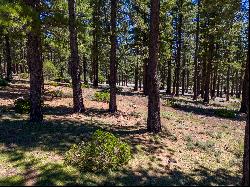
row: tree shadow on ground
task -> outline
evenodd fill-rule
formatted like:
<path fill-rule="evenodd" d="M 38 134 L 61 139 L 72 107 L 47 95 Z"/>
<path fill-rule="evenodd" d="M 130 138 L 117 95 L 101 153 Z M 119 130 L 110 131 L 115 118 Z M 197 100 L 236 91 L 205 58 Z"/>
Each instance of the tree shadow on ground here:
<path fill-rule="evenodd" d="M 142 93 L 144 92 L 140 92 L 128 91 L 120 91 L 122 92 L 118 92 L 117 95 L 126 96 L 134 96 L 147 97 Z"/>
<path fill-rule="evenodd" d="M 19 97 L 26 97 L 28 94 L 28 87 L 24 85 L 10 85 L 12 86 L 8 86 L 3 88 L 0 87 L 0 98 L 3 100 L 17 99 Z"/>
<path fill-rule="evenodd" d="M 108 126 L 97 121 L 87 120 L 83 122 L 58 120 L 46 121 L 41 124 L 32 124 L 22 120 L 0 120 L 0 144 L 4 145 L 5 149 L 0 154 L 7 154 L 8 162 L 12 163 L 13 167 L 20 167 L 25 169 L 20 179 L 20 175 L 12 176 L 0 177 L 0 185 L 23 185 L 32 182 L 36 185 L 97 185 L 133 185 L 131 186 L 140 185 L 191 185 L 231 185 L 238 184 L 240 176 L 233 176 L 226 170 L 221 169 L 216 171 L 211 171 L 207 168 L 201 167 L 187 174 L 177 170 L 170 171 L 161 165 L 162 170 L 151 171 L 155 168 L 141 169 L 134 171 L 129 168 L 119 171 L 117 175 L 101 174 L 96 174 L 100 177 L 105 179 L 100 181 L 95 180 L 84 173 L 80 175 L 67 169 L 65 165 L 54 163 L 42 163 L 42 159 L 29 158 L 25 153 L 37 149 L 45 151 L 54 151 L 63 156 L 72 144 L 81 142 L 83 140 L 88 140 L 94 131 L 101 128 L 114 133 L 130 142 L 134 153 L 136 152 L 136 145 L 143 145 L 145 149 L 148 153 L 152 153 L 160 149 L 164 149 L 163 145 L 133 135 L 145 134 L 147 133 L 145 129 L 134 128 L 130 127 L 121 129 L 114 127 L 110 124 Z"/>
<path fill-rule="evenodd" d="M 235 121 L 244 121 L 246 120 L 244 117 L 240 116 L 238 111 L 226 109 L 212 108 L 206 108 L 198 106 L 184 105 L 175 104 L 174 106 L 171 106 L 177 110 L 180 110 L 185 112 L 192 113 L 200 115 L 202 115 L 210 117 L 216 117 L 225 119 L 229 119 Z M 228 114 L 229 113 L 231 114 Z M 224 115 L 226 116 L 223 116 Z"/>
<path fill-rule="evenodd" d="M 147 169 L 142 169 L 135 172 L 130 170 L 124 170 L 120 176 L 112 177 L 108 178 L 102 185 L 108 185 L 113 186 L 117 184 L 127 186 L 183 186 L 196 185 L 200 186 L 223 185 L 232 185 L 239 184 L 240 180 L 240 176 L 232 176 L 229 171 L 222 169 L 217 169 L 216 172 L 202 166 L 199 166 L 198 168 L 191 171 L 191 173 L 185 173 L 176 169 L 169 171 L 160 171 L 155 169 L 145 170 Z M 153 175 L 149 173 L 155 173 L 158 175 Z"/>
<path fill-rule="evenodd" d="M 213 107 L 204 104 L 199 101 L 188 101 L 188 100 L 172 98 L 173 99 L 166 100 L 167 102 L 166 106 L 170 106 L 178 110 L 190 113 L 212 117 L 216 117 L 220 118 L 233 120 L 236 121 L 245 121 L 245 118 L 239 115 L 240 114 L 239 111 L 230 109 L 228 109 L 221 107 Z"/>
<path fill-rule="evenodd" d="M 13 167 L 18 168 L 23 171 L 18 174 L 20 175 L 0 177 L 0 185 L 8 186 L 9 185 L 28 185 L 26 186 L 35 185 L 43 185 L 47 186 L 56 185 L 70 185 L 75 184 L 77 179 L 75 171 L 71 171 L 64 165 L 60 163 L 45 163 L 40 159 L 29 155 L 25 155 L 24 151 L 17 148 L 10 148 L 0 153 L 6 155 L 8 159 L 7 160 Z"/>
<path fill-rule="evenodd" d="M 19 119 L 13 120 L 5 119 L 0 121 L 0 144 L 4 144 L 8 148 L 12 148 L 13 146 L 17 146 L 23 149 L 28 150 L 39 147 L 40 148 L 47 151 L 54 150 L 61 154 L 63 154 L 73 144 L 88 140 L 93 132 L 98 129 L 102 129 L 111 132 L 120 137 L 128 140 L 132 147 L 132 150 L 136 151 L 136 145 L 141 144 L 145 144 L 145 150 L 150 151 L 154 150 L 157 145 L 152 142 L 145 140 L 141 137 L 134 137 L 134 135 L 146 134 L 147 133 L 146 129 L 134 128 L 133 129 L 130 125 L 127 129 L 126 127 L 121 128 L 107 124 L 94 120 L 85 120 L 84 122 L 78 121 L 61 120 L 45 121 L 40 124 L 34 124 L 30 123 L 26 120 Z"/>
<path fill-rule="evenodd" d="M 117 171 L 112 174 L 106 172 L 97 174 L 91 173 L 80 172 L 76 169 L 67 167 L 65 165 L 57 163 L 42 163 L 41 159 L 34 158 L 30 156 L 24 155 L 25 154 L 12 148 L 2 153 L 3 154 L 7 155 L 8 161 L 10 163 L 15 167 L 23 168 L 23 172 L 18 175 L 12 176 L 0 177 L 0 185 L 41 185 L 45 186 L 58 185 L 75 185 L 79 186 L 84 185 L 91 186 L 95 185 L 108 186 L 182 186 L 196 185 L 201 186 L 224 185 L 239 185 L 241 178 L 239 175 L 234 176 L 228 171 L 224 169 L 218 169 L 214 171 L 202 166 L 199 166 L 188 173 L 175 169 L 171 170 L 147 169 L 139 169 L 135 171 L 129 168 L 125 168 Z"/>
<path fill-rule="evenodd" d="M 73 108 L 71 107 L 72 108 L 62 105 L 58 106 L 55 107 L 54 105 L 53 107 L 49 106 L 44 106 L 43 109 L 43 113 L 46 115 L 53 115 L 62 116 L 70 114 L 73 114 Z"/>
<path fill-rule="evenodd" d="M 28 149 L 38 147 L 42 148 L 44 150 L 55 150 L 62 153 L 68 149 L 73 143 L 78 143 L 83 140 L 86 140 L 92 132 L 99 128 L 98 124 L 87 121 L 85 123 L 81 123 L 61 120 L 45 121 L 40 124 L 32 124 L 27 121 L 23 120 L 0 120 L 0 143 L 4 144 L 6 147 L 10 147 L 17 146 L 23 149 Z"/>

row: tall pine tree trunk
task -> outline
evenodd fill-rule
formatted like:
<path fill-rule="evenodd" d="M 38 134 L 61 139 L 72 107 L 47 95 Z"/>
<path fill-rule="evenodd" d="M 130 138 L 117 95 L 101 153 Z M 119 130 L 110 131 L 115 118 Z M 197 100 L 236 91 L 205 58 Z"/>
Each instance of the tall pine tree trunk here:
<path fill-rule="evenodd" d="M 209 39 L 209 43 L 208 58 L 208 62 L 206 64 L 206 75 L 205 79 L 204 94 L 204 98 L 203 102 L 205 103 L 209 103 L 210 87 L 211 74 L 213 63 L 213 51 L 214 49 L 213 36 L 210 36 Z"/>
<path fill-rule="evenodd" d="M 135 76 L 135 82 L 134 91 L 138 91 L 138 87 L 139 75 L 139 68 L 138 59 L 137 57 L 135 69 L 135 73 L 134 78 Z"/>
<path fill-rule="evenodd" d="M 182 69 L 183 67 L 182 72 L 182 95 L 186 94 L 185 93 L 185 84 L 186 70 L 186 66 L 185 68 L 186 64 L 186 59 L 185 54 L 184 52 L 183 57 L 182 67 L 183 65 Z"/>
<path fill-rule="evenodd" d="M 198 62 L 199 46 L 199 41 L 200 25 L 199 27 L 200 19 L 199 13 L 200 7 L 200 0 L 198 0 L 198 7 L 197 16 L 196 31 L 195 46 L 194 63 L 194 82 L 193 91 L 194 95 L 193 96 L 193 100 L 197 100 L 198 92 L 198 87 L 197 89 L 198 85 L 197 86 L 198 82 Z"/>
<path fill-rule="evenodd" d="M 41 100 L 43 80 L 43 65 L 41 57 L 42 57 L 41 40 L 41 26 L 39 23 L 39 14 L 35 14 L 38 16 L 33 18 L 31 22 L 31 28 L 29 32 L 28 30 L 27 37 L 28 37 L 27 42 L 27 61 L 29 66 L 30 78 L 30 101 L 31 105 L 30 112 L 30 121 L 33 122 L 41 122 L 43 119 Z M 38 12 L 39 10 L 40 0 L 36 0 L 32 1 L 30 0 L 26 0 L 25 2 L 27 6 L 29 6 L 33 11 Z"/>
<path fill-rule="evenodd" d="M 6 79 L 7 81 L 11 81 L 12 77 L 12 63 L 11 54 L 10 39 L 8 34 L 6 34 L 5 37 L 5 49 L 6 61 L 7 65 L 6 72 Z"/>
<path fill-rule="evenodd" d="M 248 71 L 247 65 L 246 63 L 245 72 L 244 79 L 243 81 L 242 94 L 241 106 L 240 111 L 242 113 L 247 113 L 247 85 L 248 87 L 249 82 L 247 82 L 247 73 L 250 73 L 246 71 Z"/>
<path fill-rule="evenodd" d="M 111 44 L 110 59 L 110 97 L 109 110 L 112 114 L 113 113 L 117 111 L 116 96 L 116 86 L 117 68 L 116 49 L 117 45 L 116 36 L 116 27 L 117 9 L 117 0 L 111 0 L 111 31 L 110 40 Z"/>
<path fill-rule="evenodd" d="M 87 77 L 87 63 L 86 58 L 87 57 L 83 56 L 83 72 L 84 84 L 88 84 Z"/>
<path fill-rule="evenodd" d="M 179 96 L 180 79 L 180 69 L 181 55 L 182 39 L 182 26 L 183 16 L 181 12 L 182 7 L 183 3 L 183 0 L 177 0 L 178 13 L 178 17 L 177 32 L 177 46 L 176 63 L 176 90 L 175 95 L 178 96 Z"/>
<path fill-rule="evenodd" d="M 148 59 L 146 58 L 144 59 L 143 70 L 143 91 L 144 95 L 148 95 Z"/>
<path fill-rule="evenodd" d="M 216 89 L 216 96 L 219 97 L 220 95 L 220 85 L 221 77 L 220 76 L 222 75 L 218 74 L 218 77 Z"/>
<path fill-rule="evenodd" d="M 73 105 L 74 112 L 78 113 L 84 112 L 85 110 L 83 102 L 82 92 L 80 78 L 79 60 L 78 51 L 77 37 L 76 22 L 76 9 L 75 0 L 68 0 L 68 4 L 69 22 L 70 42 L 70 49 L 71 53 L 70 60 L 70 74 L 72 79 L 73 97 L 73 101 L 74 107 Z"/>
<path fill-rule="evenodd" d="M 235 85 L 236 83 L 235 88 L 235 93 L 236 91 L 235 95 L 236 93 L 236 98 L 237 98 L 241 97 L 239 95 L 239 85 L 238 87 L 239 83 L 239 79 L 238 81 L 239 77 L 238 70 L 236 70 L 235 80 L 236 79 Z"/>
<path fill-rule="evenodd" d="M 218 75 L 218 64 L 216 64 L 214 68 L 214 70 L 213 74 L 214 74 L 212 82 L 211 97 L 211 98 L 215 99 L 216 84 Z"/>
<path fill-rule="evenodd" d="M 161 131 L 160 109 L 160 105 L 159 88 L 157 74 L 157 69 L 159 58 L 158 60 L 159 52 L 159 24 L 160 4 L 160 0 L 151 0 L 150 25 L 150 35 L 149 40 L 150 38 L 149 47 L 149 59 L 148 70 L 149 68 L 150 72 L 148 75 L 148 90 L 149 88 L 148 97 L 148 110 L 147 127 L 147 131 L 157 133 Z"/>
<path fill-rule="evenodd" d="M 169 59 L 168 62 L 168 70 L 166 71 L 168 71 L 167 75 L 168 73 L 167 78 L 167 87 L 166 94 L 171 94 L 171 89 L 172 83 L 171 85 L 172 81 L 172 70 L 171 63 L 171 59 Z"/>
<path fill-rule="evenodd" d="M 247 121 L 245 129 L 244 147 L 243 164 L 243 174 L 242 185 L 247 186 L 249 186 L 249 97 L 250 93 L 249 82 L 249 64 L 250 66 L 249 59 L 249 45 L 248 48 L 248 52 L 247 56 L 246 71 L 245 77 L 246 87 L 246 97 L 247 115 Z M 248 24 L 248 39 L 250 35 L 249 30 L 250 32 L 250 27 Z M 249 15 L 249 12 L 248 13 Z"/>
<path fill-rule="evenodd" d="M 100 33 L 100 5 L 101 1 L 99 0 L 95 0 L 94 4 L 93 19 L 94 28 L 93 33 L 93 40 L 92 57 L 92 67 L 93 81 L 93 85 L 96 89 L 98 87 L 98 83 L 99 63 L 99 51 Z"/>
<path fill-rule="evenodd" d="M 230 66 L 228 65 L 227 73 L 226 86 L 226 101 L 229 101 L 229 93 L 230 95 L 229 91 L 230 92 L 229 88 L 230 89 L 229 85 L 230 77 Z"/>

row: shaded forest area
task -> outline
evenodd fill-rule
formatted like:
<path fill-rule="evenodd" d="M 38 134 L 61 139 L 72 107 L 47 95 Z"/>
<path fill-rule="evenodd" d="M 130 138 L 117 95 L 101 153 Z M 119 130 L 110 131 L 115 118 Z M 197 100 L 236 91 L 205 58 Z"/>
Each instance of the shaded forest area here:
<path fill-rule="evenodd" d="M 0 0 L 0 185 L 153 185 L 249 185 L 249 17 L 249 1 L 245 0 L 125 0 L 73 0 L 61 1 L 39 0 Z"/>

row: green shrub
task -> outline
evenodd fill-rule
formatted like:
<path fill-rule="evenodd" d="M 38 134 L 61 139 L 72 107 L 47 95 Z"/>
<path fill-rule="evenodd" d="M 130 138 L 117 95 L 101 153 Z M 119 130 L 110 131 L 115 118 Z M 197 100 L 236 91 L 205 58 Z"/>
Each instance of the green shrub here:
<path fill-rule="evenodd" d="M 87 82 L 87 84 L 82 83 L 81 86 L 83 88 L 90 88 L 90 86 Z"/>
<path fill-rule="evenodd" d="M 22 114 L 26 114 L 30 112 L 30 105 L 31 107 L 30 101 L 29 99 L 19 98 L 15 100 L 14 105 L 15 112 Z"/>
<path fill-rule="evenodd" d="M 44 63 L 43 72 L 44 70 L 44 78 L 48 80 L 51 80 L 55 78 L 56 76 L 57 78 L 58 72 L 58 71 L 56 67 L 53 63 L 54 62 L 52 62 L 48 60 L 47 59 Z"/>
<path fill-rule="evenodd" d="M 123 91 L 123 87 L 116 87 L 117 93 L 122 92 Z M 110 87 L 106 87 L 108 88 L 105 88 L 101 91 L 104 92 L 110 92 Z"/>
<path fill-rule="evenodd" d="M 106 79 L 103 75 L 99 74 L 98 75 L 98 82 L 101 84 L 105 83 Z"/>
<path fill-rule="evenodd" d="M 161 115 L 161 117 L 165 118 L 169 120 L 174 118 L 174 114 L 170 112 L 162 112 Z"/>
<path fill-rule="evenodd" d="M 68 78 L 58 77 L 56 78 L 52 81 L 65 83 L 70 83 L 70 79 Z"/>
<path fill-rule="evenodd" d="M 9 82 L 8 84 L 8 81 L 2 78 L 0 78 L 0 86 L 4 86 L 2 87 L 7 86 L 8 86 Z"/>
<path fill-rule="evenodd" d="M 166 99 L 164 103 L 165 106 L 173 107 L 177 107 L 178 105 L 178 104 L 175 99 Z"/>
<path fill-rule="evenodd" d="M 106 92 L 97 92 L 94 94 L 94 98 L 92 98 L 96 101 L 103 102 L 107 102 L 107 104 L 110 100 L 110 93 Z"/>
<path fill-rule="evenodd" d="M 52 81 L 48 83 L 50 86 L 55 86 L 55 87 L 59 86 L 59 83 L 57 82 Z"/>
<path fill-rule="evenodd" d="M 193 140 L 191 136 L 188 136 L 183 139 L 188 142 L 186 144 L 188 150 L 193 150 L 197 148 L 198 149 L 206 151 L 213 150 L 215 145 L 215 143 L 214 142 L 209 140 L 205 141 L 197 141 Z"/>
<path fill-rule="evenodd" d="M 119 139 L 115 137 L 112 133 L 101 131 L 103 130 L 97 130 L 92 136 L 90 142 L 83 142 L 78 145 L 74 144 L 70 149 L 70 150 L 66 152 L 65 159 L 65 163 L 68 165 L 72 165 L 78 168 L 83 171 L 95 172 L 99 172 L 116 169 L 128 163 L 132 156 L 131 153 L 131 148 L 128 144 L 123 142 Z"/>
<path fill-rule="evenodd" d="M 63 91 L 58 89 L 56 90 L 48 91 L 49 94 L 53 97 L 62 97 L 63 95 Z"/>
<path fill-rule="evenodd" d="M 225 109 L 217 109 L 216 111 L 215 109 L 215 114 L 220 117 L 229 118 L 235 118 L 236 116 L 234 111 Z"/>
<path fill-rule="evenodd" d="M 21 79 L 28 79 L 29 78 L 29 74 L 27 73 L 22 73 L 19 75 Z"/>

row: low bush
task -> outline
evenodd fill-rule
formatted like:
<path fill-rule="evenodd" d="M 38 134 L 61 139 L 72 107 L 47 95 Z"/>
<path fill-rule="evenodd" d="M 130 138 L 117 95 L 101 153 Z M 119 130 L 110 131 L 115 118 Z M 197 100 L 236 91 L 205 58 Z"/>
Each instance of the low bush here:
<path fill-rule="evenodd" d="M 81 88 L 90 88 L 90 86 L 87 82 L 87 84 L 82 83 L 81 86 Z"/>
<path fill-rule="evenodd" d="M 165 106 L 171 107 L 175 107 L 179 106 L 179 102 L 178 104 L 175 99 L 169 98 L 170 99 L 166 99 L 164 103 Z"/>
<path fill-rule="evenodd" d="M 106 79 L 103 75 L 99 74 L 98 77 L 98 82 L 101 84 L 105 83 Z"/>
<path fill-rule="evenodd" d="M 6 85 L 7 87 L 9 83 L 8 82 L 8 81 L 2 78 L 0 78 L 0 86 L 5 87 Z"/>
<path fill-rule="evenodd" d="M 63 95 L 63 91 L 58 89 L 56 90 L 52 90 L 47 92 L 53 97 L 62 97 Z"/>
<path fill-rule="evenodd" d="M 57 82 L 52 81 L 52 82 L 47 83 L 51 86 L 55 86 L 55 87 L 59 86 L 59 83 Z"/>
<path fill-rule="evenodd" d="M 96 101 L 103 102 L 107 102 L 107 104 L 110 100 L 110 93 L 106 92 L 96 92 L 94 95 L 93 99 Z"/>
<path fill-rule="evenodd" d="M 70 79 L 69 78 L 57 77 L 59 78 L 55 78 L 54 81 L 56 82 L 69 83 L 70 83 Z"/>
<path fill-rule="evenodd" d="M 15 112 L 22 114 L 26 114 L 30 112 L 30 105 L 31 107 L 30 100 L 28 99 L 23 98 L 19 98 L 15 100 L 14 105 Z"/>
<path fill-rule="evenodd" d="M 216 111 L 215 109 L 215 114 L 220 117 L 227 118 L 235 118 L 236 116 L 234 111 L 225 109 L 217 109 Z"/>
<path fill-rule="evenodd" d="M 71 147 L 69 151 L 66 152 L 65 159 L 65 163 L 68 165 L 72 165 L 78 168 L 83 171 L 94 172 L 100 172 L 109 170 L 118 169 L 122 166 L 128 163 L 132 156 L 131 152 L 131 148 L 128 144 L 123 142 L 111 133 L 102 131 L 103 130 L 97 130 L 92 136 L 90 142 L 83 142 L 77 145 L 75 144 Z"/>
<path fill-rule="evenodd" d="M 28 79 L 29 78 L 29 74 L 27 73 L 22 73 L 19 75 L 21 79 Z"/>
<path fill-rule="evenodd" d="M 123 87 L 116 87 L 117 93 L 119 93 L 123 91 Z M 110 87 L 106 87 L 108 88 L 105 88 L 101 91 L 104 92 L 110 92 Z"/>

